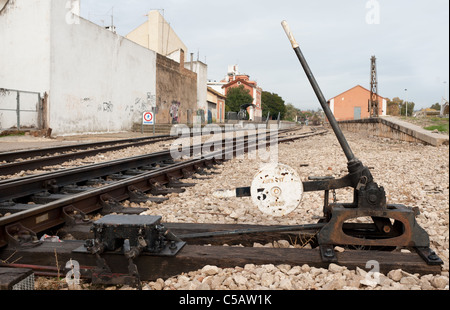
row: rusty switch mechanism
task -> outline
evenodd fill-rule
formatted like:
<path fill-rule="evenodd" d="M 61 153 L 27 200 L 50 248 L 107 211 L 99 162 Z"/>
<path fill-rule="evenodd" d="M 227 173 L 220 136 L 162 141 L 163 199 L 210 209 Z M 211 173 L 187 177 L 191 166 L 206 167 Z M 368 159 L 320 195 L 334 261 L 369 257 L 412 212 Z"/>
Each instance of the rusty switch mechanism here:
<path fill-rule="evenodd" d="M 361 161 L 355 157 L 340 128 L 321 90 L 286 21 L 282 21 L 282 25 L 322 107 L 329 122 L 348 160 L 348 175 L 342 179 L 334 180 L 322 180 L 304 183 L 305 190 L 323 190 L 327 191 L 349 186 L 354 187 L 354 201 L 350 203 L 334 203 L 329 205 L 325 202 L 323 223 L 325 224 L 318 234 L 318 242 L 320 246 L 323 261 L 336 261 L 336 256 L 333 251 L 334 245 L 349 245 L 375 247 L 410 247 L 415 248 L 420 256 L 429 264 L 435 265 L 444 263 L 429 247 L 430 243 L 428 234 L 416 221 L 417 209 L 412 208 L 397 204 L 387 204 L 384 188 L 375 183 L 372 175 L 367 167 L 363 165 Z M 354 223 L 349 220 L 369 216 L 374 223 Z"/>
<path fill-rule="evenodd" d="M 166 228 L 161 222 L 161 216 L 125 215 L 108 215 L 95 222 L 92 229 L 95 238 L 86 240 L 85 245 L 76 250 L 76 252 L 88 253 L 96 256 L 97 267 L 92 273 L 92 284 L 98 284 L 111 285 L 124 284 L 140 288 L 140 279 L 136 261 L 140 255 L 173 256 L 177 254 L 185 244 L 185 243 Z M 124 273 L 120 274 L 116 272 L 112 272 L 107 263 L 106 258 L 101 255 L 123 255 L 128 261 L 128 274 Z"/>
<path fill-rule="evenodd" d="M 321 257 L 323 262 L 338 262 L 337 256 L 334 251 L 334 246 L 338 245 L 359 248 L 386 250 L 391 250 L 401 247 L 409 247 L 413 249 L 430 265 L 440 265 L 444 263 L 430 248 L 430 242 L 428 234 L 415 220 L 419 209 L 397 204 L 387 204 L 385 190 L 375 182 L 371 173 L 353 153 L 322 93 L 318 84 L 313 75 L 305 58 L 286 21 L 282 21 L 282 25 L 303 68 L 309 80 L 331 126 L 347 158 L 348 175 L 338 179 L 332 177 L 310 177 L 308 181 L 301 182 L 293 169 L 281 164 L 274 168 L 264 168 L 256 175 L 251 188 L 239 188 L 234 191 L 220 192 L 215 193 L 215 197 L 252 197 L 253 202 L 265 213 L 280 216 L 287 214 L 300 204 L 302 192 L 317 191 L 325 191 L 325 200 L 323 208 L 323 217 L 315 224 L 299 225 L 291 229 L 280 227 L 275 229 L 292 230 L 307 229 L 314 228 L 319 229 L 316 246 L 320 248 Z M 349 203 L 339 203 L 335 200 L 329 204 L 329 195 L 330 191 L 335 195 L 335 189 L 350 187 L 354 189 L 353 202 Z M 297 200 L 293 199 L 292 194 L 297 195 Z"/>

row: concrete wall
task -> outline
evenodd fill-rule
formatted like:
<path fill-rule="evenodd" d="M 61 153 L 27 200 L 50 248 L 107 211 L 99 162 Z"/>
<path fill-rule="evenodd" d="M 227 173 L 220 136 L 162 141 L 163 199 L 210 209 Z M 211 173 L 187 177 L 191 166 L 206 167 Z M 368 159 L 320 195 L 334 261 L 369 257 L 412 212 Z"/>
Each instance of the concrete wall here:
<path fill-rule="evenodd" d="M 19 128 L 38 128 L 42 127 L 42 113 L 40 109 L 39 95 L 26 92 L 35 92 L 43 95 L 50 87 L 50 14 L 51 0 L 34 1 L 12 0 L 7 1 L 1 0 L 0 5 L 0 89 L 4 89 L 0 93 L 0 129 Z M 19 94 L 20 116 L 17 115 L 17 92 L 12 90 L 26 91 Z"/>
<path fill-rule="evenodd" d="M 50 14 L 51 0 L 28 1 L 24 0 L 10 0 L 0 13 L 0 88 L 40 92 L 47 91 L 50 87 Z"/>
<path fill-rule="evenodd" d="M 103 132 L 130 130 L 133 123 L 140 120 L 144 111 L 149 110 L 151 103 L 146 99 L 156 94 L 156 53 L 140 46 L 124 38 L 86 20 L 80 18 L 78 23 L 68 24 L 64 18 L 66 9 L 62 3 L 53 1 L 52 16 L 52 63 L 51 72 L 50 111 L 49 120 L 54 132 L 61 133 Z"/>
<path fill-rule="evenodd" d="M 208 69 L 207 65 L 200 61 L 194 61 L 185 63 L 185 68 L 190 70 L 191 66 L 193 72 L 197 73 L 197 109 L 200 109 L 204 111 L 204 117 L 207 121 L 208 115 L 207 80 L 207 76 L 208 74 L 207 69 Z"/>
<path fill-rule="evenodd" d="M 409 123 L 403 122 L 398 120 L 394 120 L 383 118 L 374 118 L 370 119 L 366 119 L 349 121 L 343 121 L 339 122 L 339 127 L 344 131 L 355 132 L 367 135 L 368 136 L 375 136 L 387 138 L 395 140 L 426 144 L 435 146 L 448 145 L 449 141 L 448 136 L 438 134 L 434 134 L 422 128 Z"/>
<path fill-rule="evenodd" d="M 149 110 L 156 96 L 156 53 L 140 46 L 99 26 L 72 14 L 72 8 L 67 6 L 68 1 L 52 0 L 11 0 L 0 14 L 0 88 L 7 88 L 48 93 L 48 112 L 44 115 L 47 126 L 53 129 L 53 134 L 69 134 L 93 132 L 109 132 L 130 130 L 133 123 L 141 121 L 142 112 Z"/>

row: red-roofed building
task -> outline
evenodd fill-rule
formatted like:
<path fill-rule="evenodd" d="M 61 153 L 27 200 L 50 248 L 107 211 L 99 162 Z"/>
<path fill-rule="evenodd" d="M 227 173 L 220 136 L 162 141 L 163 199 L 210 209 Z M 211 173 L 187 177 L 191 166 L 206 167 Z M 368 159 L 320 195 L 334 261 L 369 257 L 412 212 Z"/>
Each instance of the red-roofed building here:
<path fill-rule="evenodd" d="M 328 103 L 337 121 L 354 120 L 368 118 L 370 118 L 369 107 L 370 91 L 367 89 L 359 85 L 358 85 L 328 100 Z M 379 116 L 385 116 L 387 111 L 387 101 L 384 97 L 378 96 L 379 108 Z"/>
<path fill-rule="evenodd" d="M 256 81 L 251 81 L 249 75 L 241 74 L 238 71 L 238 65 L 229 66 L 228 75 L 225 81 L 226 84 L 222 86 L 225 97 L 227 94 L 229 89 L 236 87 L 242 86 L 248 90 L 253 99 L 252 105 L 247 110 L 250 120 L 258 122 L 262 120 L 262 100 L 261 102 L 262 89 L 258 86 Z"/>

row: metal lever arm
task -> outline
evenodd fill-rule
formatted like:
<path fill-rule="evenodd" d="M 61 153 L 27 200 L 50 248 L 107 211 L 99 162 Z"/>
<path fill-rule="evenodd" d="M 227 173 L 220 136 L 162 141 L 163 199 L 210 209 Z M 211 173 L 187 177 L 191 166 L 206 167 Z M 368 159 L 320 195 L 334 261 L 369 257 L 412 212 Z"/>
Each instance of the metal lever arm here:
<path fill-rule="evenodd" d="M 321 105 L 338 140 L 349 162 L 350 161 L 354 161 L 355 157 L 336 120 L 331 110 L 328 105 L 324 96 L 307 62 L 300 49 L 299 45 L 295 39 L 286 21 L 282 21 L 282 25 L 302 66 L 310 82 Z"/>
<path fill-rule="evenodd" d="M 309 80 L 331 126 L 348 160 L 348 168 L 353 187 L 357 188 L 363 178 L 366 182 L 365 184 L 373 183 L 373 178 L 368 168 L 364 166 L 360 160 L 356 158 L 349 145 L 334 116 L 330 108 L 327 103 L 325 98 L 305 58 L 300 49 L 299 45 L 295 39 L 286 21 L 282 21 L 282 25 L 302 66 Z"/>

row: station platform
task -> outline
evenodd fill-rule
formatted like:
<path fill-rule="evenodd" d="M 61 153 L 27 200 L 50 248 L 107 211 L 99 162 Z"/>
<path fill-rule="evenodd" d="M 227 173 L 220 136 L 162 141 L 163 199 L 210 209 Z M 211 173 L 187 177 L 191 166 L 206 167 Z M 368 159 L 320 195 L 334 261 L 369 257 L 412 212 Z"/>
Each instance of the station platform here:
<path fill-rule="evenodd" d="M 421 143 L 434 146 L 449 145 L 449 134 L 436 133 L 429 131 L 419 126 L 392 116 L 383 116 L 378 118 L 371 118 L 356 120 L 339 121 L 339 125 L 343 131 L 366 133 L 372 136 L 376 136 L 398 140 L 417 143 Z"/>

